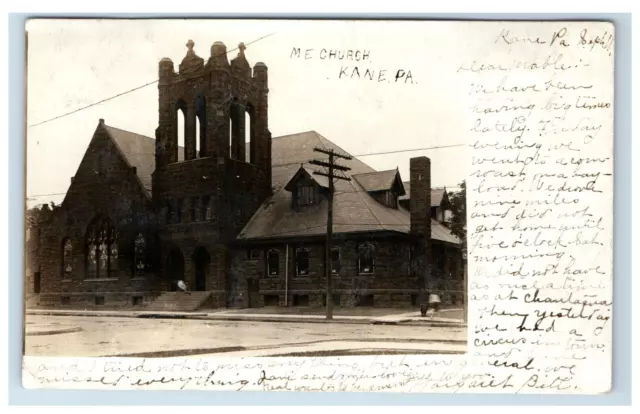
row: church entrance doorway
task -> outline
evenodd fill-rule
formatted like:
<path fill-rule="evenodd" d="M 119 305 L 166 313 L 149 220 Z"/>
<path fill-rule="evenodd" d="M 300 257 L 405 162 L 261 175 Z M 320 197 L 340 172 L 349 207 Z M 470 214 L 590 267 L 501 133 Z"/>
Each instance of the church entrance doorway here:
<path fill-rule="evenodd" d="M 199 291 L 206 291 L 206 282 L 211 262 L 211 258 L 209 254 L 206 249 L 202 247 L 198 247 L 194 253 L 193 259 L 195 266 L 195 283 L 194 290 Z"/>
<path fill-rule="evenodd" d="M 170 281 L 170 287 L 171 291 L 177 291 L 177 284 L 179 280 L 184 280 L 184 259 L 182 253 L 179 248 L 172 248 L 169 254 L 168 260 L 168 264 L 167 268 Z"/>

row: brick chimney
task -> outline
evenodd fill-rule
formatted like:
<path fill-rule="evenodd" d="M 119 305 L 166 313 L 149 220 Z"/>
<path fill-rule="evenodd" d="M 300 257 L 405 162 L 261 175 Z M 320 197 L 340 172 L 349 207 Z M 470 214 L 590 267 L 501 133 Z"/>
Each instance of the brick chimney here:
<path fill-rule="evenodd" d="M 423 296 L 431 276 L 431 216 L 430 212 L 431 200 L 431 192 L 430 159 L 426 157 L 417 157 L 410 159 L 410 232 L 416 236 L 415 255 L 415 261 L 414 265 L 420 280 L 420 289 Z"/>
<path fill-rule="evenodd" d="M 431 234 L 431 228 L 430 211 L 431 199 L 430 159 L 426 157 L 418 157 L 410 159 L 410 228 L 412 233 L 423 235 L 430 240 Z"/>

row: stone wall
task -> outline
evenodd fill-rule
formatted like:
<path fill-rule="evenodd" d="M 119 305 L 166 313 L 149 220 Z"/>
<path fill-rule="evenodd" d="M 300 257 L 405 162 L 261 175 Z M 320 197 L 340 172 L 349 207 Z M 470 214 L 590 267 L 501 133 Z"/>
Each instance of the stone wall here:
<path fill-rule="evenodd" d="M 40 238 L 37 255 L 38 266 L 41 272 L 42 304 L 53 304 L 74 292 L 88 301 L 96 292 L 117 292 L 127 296 L 138 294 L 149 295 L 153 291 L 155 263 L 153 230 L 155 219 L 151 209 L 151 201 L 143 190 L 135 172 L 122 157 L 110 138 L 101 121 L 74 178 L 62 205 L 54 210 L 47 220 L 39 224 Z M 117 270 L 97 279 L 88 277 L 86 270 L 86 253 L 87 227 L 99 214 L 107 217 L 119 231 Z M 147 238 L 146 261 L 149 265 L 142 274 L 135 274 L 133 267 L 133 245 L 135 237 L 141 232 Z M 72 243 L 72 252 L 70 260 L 71 272 L 63 272 L 63 243 L 68 238 Z"/>
<path fill-rule="evenodd" d="M 258 246 L 232 249 L 230 261 L 230 273 L 232 281 L 229 290 L 229 307 L 249 307 L 249 278 L 259 281 L 259 307 L 277 297 L 278 306 L 294 306 L 298 303 L 302 306 L 323 307 L 326 295 L 325 252 L 324 243 L 320 241 L 291 244 L 265 244 Z M 333 244 L 340 249 L 340 268 L 333 278 L 334 301 L 343 307 L 370 306 L 372 299 L 374 307 L 406 307 L 417 306 L 420 292 L 418 275 L 409 273 L 409 247 L 412 242 L 407 238 L 401 239 L 389 238 L 387 239 L 360 239 L 338 240 Z M 442 271 L 428 282 L 428 289 L 441 295 L 445 301 L 450 301 L 452 291 L 457 289 L 462 280 L 450 280 L 448 274 Z M 359 274 L 357 246 L 365 242 L 372 243 L 375 248 L 374 274 Z M 309 271 L 307 275 L 296 275 L 295 250 L 305 248 L 309 253 Z M 278 275 L 271 275 L 267 270 L 267 254 L 270 250 L 278 252 Z M 455 250 L 446 250 L 445 254 L 455 256 Z M 289 252 L 287 261 L 287 247 Z"/>

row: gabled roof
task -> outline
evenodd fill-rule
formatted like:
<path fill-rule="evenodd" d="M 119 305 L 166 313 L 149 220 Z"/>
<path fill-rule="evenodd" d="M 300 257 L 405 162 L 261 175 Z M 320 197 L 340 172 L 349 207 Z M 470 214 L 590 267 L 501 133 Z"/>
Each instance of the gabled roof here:
<path fill-rule="evenodd" d="M 309 131 L 296 134 L 272 138 L 272 173 L 273 195 L 257 211 L 239 235 L 239 239 L 249 239 L 294 236 L 322 235 L 326 230 L 327 203 L 325 199 L 319 204 L 306 207 L 297 212 L 291 210 L 291 193 L 284 188 L 296 174 L 307 174 L 322 186 L 328 186 L 328 181 L 324 177 L 313 174 L 315 167 L 308 163 L 312 159 L 321 158 L 314 148 L 332 149 L 338 152 L 346 153 L 343 149 L 314 131 Z M 396 209 L 390 208 L 378 202 L 369 195 L 367 188 L 360 182 L 365 177 L 370 175 L 374 181 L 388 182 L 387 177 L 397 177 L 402 186 L 397 170 L 378 172 L 358 159 L 341 160 L 341 164 L 352 169 L 346 174 L 357 178 L 350 181 L 336 180 L 334 202 L 334 233 L 351 232 L 393 231 L 401 233 L 408 233 L 410 229 L 410 213 L 402 207 Z M 147 194 L 151 194 L 152 176 L 155 166 L 155 139 L 146 136 L 104 125 L 108 133 L 128 163 L 136 168 L 137 174 Z M 446 242 L 460 244 L 459 240 L 437 221 L 432 220 L 432 238 Z M 178 160 L 184 160 L 184 147 L 178 147 Z M 404 187 L 408 190 L 408 186 L 404 182 Z"/>
<path fill-rule="evenodd" d="M 344 150 L 319 134 L 314 131 L 274 138 L 272 142 L 273 175 L 274 195 L 259 208 L 237 238 L 242 240 L 284 237 L 321 235 L 326 233 L 327 202 L 324 198 L 320 203 L 295 211 L 291 209 L 291 194 L 284 187 L 301 168 L 311 174 L 313 167 L 307 162 L 320 155 L 312 150 L 318 146 L 325 149 L 332 149 L 347 154 Z M 354 158 L 350 160 L 340 160 L 341 164 L 351 168 L 345 175 L 353 177 L 352 181 L 336 180 L 335 185 L 333 231 L 337 233 L 387 231 L 410 233 L 410 212 L 402 207 L 396 209 L 388 207 L 375 200 L 361 182 L 362 177 L 371 176 L 383 182 L 388 182 L 390 187 L 396 177 L 401 185 L 403 184 L 397 170 L 378 172 L 363 162 Z M 460 244 L 459 240 L 450 233 L 448 229 L 436 221 L 432 219 L 432 238 L 449 243 Z"/>
<path fill-rule="evenodd" d="M 297 182 L 301 177 L 305 177 L 314 182 L 319 186 L 325 188 L 329 188 L 329 182 L 328 177 L 320 175 L 314 174 L 314 172 L 308 168 L 301 166 L 288 183 L 283 187 L 288 191 L 292 191 L 294 187 L 295 182 Z"/>
<path fill-rule="evenodd" d="M 405 195 L 405 190 L 398 169 L 394 170 L 379 171 L 359 174 L 354 174 L 353 176 L 364 189 L 369 192 L 384 191 L 390 190 L 395 186 L 397 187 L 399 196 Z"/>
<path fill-rule="evenodd" d="M 444 197 L 447 196 L 446 189 L 442 188 L 431 188 L 431 207 L 439 207 L 441 204 Z M 402 200 L 410 200 L 410 182 L 403 182 L 406 194 L 398 199 Z"/>
<path fill-rule="evenodd" d="M 155 151 L 156 139 L 110 126 L 104 125 L 105 129 L 129 164 L 136 167 L 137 174 L 147 194 L 151 196 L 152 186 L 152 174 L 155 168 Z M 178 160 L 184 160 L 184 147 L 178 147 Z"/>

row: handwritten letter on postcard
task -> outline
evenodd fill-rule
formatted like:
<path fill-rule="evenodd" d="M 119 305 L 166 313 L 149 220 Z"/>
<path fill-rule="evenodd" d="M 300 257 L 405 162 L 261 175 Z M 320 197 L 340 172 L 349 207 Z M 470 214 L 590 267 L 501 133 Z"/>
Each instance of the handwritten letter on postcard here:
<path fill-rule="evenodd" d="M 416 125 L 425 121 L 438 130 L 454 130 L 467 147 L 466 168 L 468 343 L 466 355 L 400 355 L 305 357 L 59 358 L 27 355 L 24 360 L 24 386 L 36 388 L 171 389 L 294 391 L 391 391 L 398 392 L 601 393 L 610 390 L 612 353 L 613 213 L 614 26 L 604 22 L 412 22 L 411 39 L 401 42 L 412 51 L 412 87 L 418 88 L 435 64 L 438 74 L 447 73 L 438 82 L 446 88 L 445 116 L 413 120 Z M 393 64 L 378 56 L 391 56 L 392 49 L 380 51 L 375 44 L 362 44 L 366 33 L 379 24 L 402 27 L 405 23 L 350 22 L 344 36 L 354 36 L 382 68 Z M 293 25 L 284 22 L 278 35 L 297 41 L 309 34 L 300 28 L 336 24 L 329 22 L 306 22 Z M 376 98 L 379 83 L 370 82 L 371 95 L 363 94 L 357 99 Z M 272 51 L 286 57 L 297 45 L 287 44 L 286 50 Z M 431 55 L 435 42 L 445 42 L 447 47 Z M 322 62 L 328 73 L 338 67 Z M 330 82 L 324 74 L 312 82 Z M 387 114 L 371 114 L 379 123 Z M 431 99 L 426 92 L 421 99 Z M 419 52 L 426 58 L 417 60 Z"/>
<path fill-rule="evenodd" d="M 487 371 L 499 379 L 511 377 L 526 389 L 545 392 L 566 391 L 605 391 L 611 382 L 611 365 L 613 146 L 613 47 L 611 26 L 604 24 L 531 24 L 507 25 L 496 29 L 485 50 L 459 65 L 468 88 L 467 122 L 469 126 L 470 160 L 468 187 L 470 334 L 474 359 L 487 364 Z"/>

